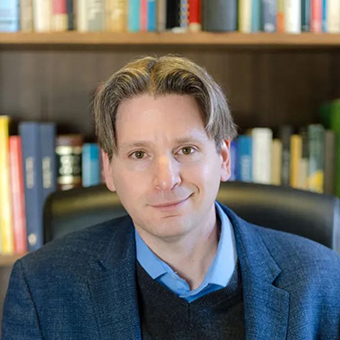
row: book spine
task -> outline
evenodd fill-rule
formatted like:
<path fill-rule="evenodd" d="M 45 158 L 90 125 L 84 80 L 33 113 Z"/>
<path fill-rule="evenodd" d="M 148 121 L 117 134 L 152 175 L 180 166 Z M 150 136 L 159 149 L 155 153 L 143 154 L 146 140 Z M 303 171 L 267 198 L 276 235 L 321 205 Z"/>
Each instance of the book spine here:
<path fill-rule="evenodd" d="M 177 30 L 180 26 L 180 0 L 171 0 L 173 1 L 168 0 L 167 2 L 167 6 L 166 15 L 167 13 L 166 22 L 166 28 L 172 30 Z"/>
<path fill-rule="evenodd" d="M 277 9 L 277 31 L 280 33 L 284 33 L 285 31 L 285 14 L 284 10 L 285 6 L 284 4 L 284 0 L 278 0 Z"/>
<path fill-rule="evenodd" d="M 61 31 L 67 31 L 68 27 L 68 23 L 67 6 L 66 0 L 52 0 L 52 19 L 51 27 L 52 31 L 60 32 Z"/>
<path fill-rule="evenodd" d="M 87 0 L 87 27 L 88 31 L 92 32 L 95 31 L 104 31 L 105 29 L 105 4 L 104 0 Z"/>
<path fill-rule="evenodd" d="M 291 136 L 291 144 L 290 148 L 291 148 L 290 170 L 290 185 L 294 188 L 299 188 L 300 172 L 300 165 L 302 154 L 302 137 L 299 135 L 295 134 Z"/>
<path fill-rule="evenodd" d="M 148 3 L 147 5 L 148 0 L 140 0 L 140 30 L 141 32 L 145 32 L 147 31 L 148 21 L 147 22 L 148 16 Z"/>
<path fill-rule="evenodd" d="M 271 184 L 271 162 L 272 140 L 272 130 L 268 128 L 252 128 L 253 148 L 253 154 L 252 152 L 253 160 L 253 181 L 256 183 Z"/>
<path fill-rule="evenodd" d="M 99 149 L 98 145 L 94 143 L 86 143 L 83 145 L 82 160 L 82 183 L 83 187 L 87 187 L 99 184 L 100 182 L 100 168 Z"/>
<path fill-rule="evenodd" d="M 0 3 L 0 32 L 16 32 L 18 31 L 20 26 L 19 17 L 19 0 L 2 0 Z"/>
<path fill-rule="evenodd" d="M 261 5 L 262 5 L 261 9 L 263 22 L 262 23 L 262 30 L 265 32 L 270 32 L 268 33 L 274 32 L 276 31 L 276 27 L 277 9 L 277 1 L 275 0 L 261 0 Z"/>
<path fill-rule="evenodd" d="M 25 197 L 26 221 L 28 247 L 28 251 L 34 251 L 43 245 L 43 218 L 42 179 L 41 155 L 40 148 L 39 125 L 38 123 L 30 122 L 21 122 L 19 125 L 19 132 L 22 142 L 23 163 L 24 171 Z"/>
<path fill-rule="evenodd" d="M 285 10 L 284 8 L 285 14 L 285 32 L 290 33 L 296 33 L 296 34 L 301 32 L 301 0 L 286 0 L 285 3 Z"/>
<path fill-rule="evenodd" d="M 87 17 L 88 13 L 87 12 L 87 0 L 77 0 L 76 5 L 76 22 L 77 30 L 81 32 L 86 32 L 88 29 L 88 22 Z"/>
<path fill-rule="evenodd" d="M 238 172 L 237 167 L 237 162 L 236 162 L 238 151 L 238 144 L 236 140 L 233 140 L 230 144 L 230 148 L 231 166 L 231 171 L 229 180 L 232 181 L 234 181 L 238 179 L 237 176 Z"/>
<path fill-rule="evenodd" d="M 156 15 L 157 25 L 157 30 L 158 32 L 162 32 L 166 30 L 166 16 L 167 0 L 157 0 L 156 3 L 157 17 Z"/>
<path fill-rule="evenodd" d="M 281 126 L 279 129 L 279 137 L 282 143 L 282 169 L 281 174 L 282 176 L 281 181 L 282 185 L 287 186 L 289 186 L 290 182 L 290 139 L 293 132 L 291 126 Z"/>
<path fill-rule="evenodd" d="M 52 4 L 50 0 L 34 0 L 33 7 L 33 13 L 34 31 L 39 32 L 50 32 L 51 30 L 51 26 Z"/>
<path fill-rule="evenodd" d="M 201 19 L 201 0 L 189 0 L 188 4 L 189 8 L 188 11 L 189 11 L 188 20 L 188 25 L 189 31 L 194 32 L 198 32 L 202 30 Z"/>
<path fill-rule="evenodd" d="M 335 190 L 336 196 L 340 198 L 340 100 L 336 100 L 331 103 L 330 122 L 330 126 L 331 130 L 335 132 L 336 138 L 336 169 L 335 186 Z"/>
<path fill-rule="evenodd" d="M 322 0 L 322 29 L 321 27 L 322 32 L 328 32 L 328 16 L 327 9 L 329 2 L 329 0 Z"/>
<path fill-rule="evenodd" d="M 42 182 L 43 202 L 45 202 L 46 198 L 57 189 L 56 176 L 56 159 L 55 152 L 56 144 L 55 146 L 56 132 L 56 127 L 55 123 L 41 123 L 39 126 L 40 134 L 39 132 L 40 140 L 41 156 L 42 178 Z"/>
<path fill-rule="evenodd" d="M 272 143 L 272 165 L 271 163 L 272 169 L 272 184 L 275 185 L 281 185 L 281 180 L 282 160 L 282 143 L 279 139 L 275 138 Z"/>
<path fill-rule="evenodd" d="M 33 30 L 33 0 L 21 0 L 20 3 L 20 30 L 24 32 L 32 32 Z"/>
<path fill-rule="evenodd" d="M 238 141 L 237 169 L 238 172 L 237 177 L 239 180 L 247 182 L 251 182 L 253 181 L 252 172 L 252 138 L 249 136 L 244 136 L 239 136 Z"/>
<path fill-rule="evenodd" d="M 308 178 L 309 168 L 309 147 L 308 128 L 304 127 L 300 129 L 299 134 L 301 136 L 302 144 L 302 152 L 301 156 L 299 174 L 300 172 L 299 181 L 299 189 L 305 190 L 309 190 Z"/>
<path fill-rule="evenodd" d="M 140 31 L 140 22 L 139 18 L 140 14 L 140 0 L 129 0 L 128 3 L 128 31 L 132 32 L 136 32 Z"/>
<path fill-rule="evenodd" d="M 0 218 L 1 240 L 1 254 L 14 254 L 14 240 L 12 220 L 11 193 L 10 183 L 9 160 L 9 122 L 10 120 L 8 116 L 0 116 Z"/>
<path fill-rule="evenodd" d="M 331 33 L 340 33 L 340 1 L 336 0 L 327 0 L 327 5 L 326 9 L 327 15 L 327 23 L 326 32 Z"/>
<path fill-rule="evenodd" d="M 252 15 L 251 20 L 251 32 L 259 32 L 261 29 L 261 1 L 263 0 L 252 0 L 252 4 L 251 15 Z"/>
<path fill-rule="evenodd" d="M 76 0 L 66 0 L 67 12 L 67 30 L 69 30 L 70 31 L 75 29 L 75 10 L 74 1 Z"/>
<path fill-rule="evenodd" d="M 336 137 L 335 132 L 330 130 L 325 130 L 325 137 L 324 160 L 324 193 L 326 194 L 335 195 L 335 170 L 336 158 L 335 160 L 336 154 Z"/>
<path fill-rule="evenodd" d="M 301 30 L 304 32 L 310 32 L 311 28 L 311 0 L 301 0 Z"/>
<path fill-rule="evenodd" d="M 218 32 L 229 31 L 233 31 L 237 30 L 237 0 L 229 0 L 225 1 L 221 0 L 203 0 L 203 29 L 206 31 L 212 31 Z M 249 18 L 248 16 L 249 33 L 251 29 L 251 15 L 250 11 L 251 7 L 249 7 Z M 250 6 L 250 2 L 248 1 Z"/>
<path fill-rule="evenodd" d="M 322 32 L 322 0 L 311 0 L 311 32 L 318 33 Z"/>
<path fill-rule="evenodd" d="M 250 33 L 251 31 L 251 26 L 252 18 L 251 11 L 252 7 L 251 0 L 239 0 L 239 31 L 242 33 Z"/>
<path fill-rule="evenodd" d="M 9 142 L 10 182 L 11 192 L 12 214 L 12 219 L 14 238 L 14 249 L 16 254 L 23 254 L 27 252 L 27 238 L 25 207 L 24 182 L 24 176 L 22 158 L 22 145 L 20 136 L 9 136 Z"/>
<path fill-rule="evenodd" d="M 148 0 L 148 6 L 147 10 L 148 16 L 147 21 L 148 25 L 147 26 L 147 30 L 150 32 L 155 32 L 156 30 L 156 12 L 157 14 L 156 7 L 156 0 Z"/>
<path fill-rule="evenodd" d="M 180 21 L 179 25 L 183 32 L 187 31 L 188 27 L 188 0 L 180 0 Z"/>
<path fill-rule="evenodd" d="M 323 126 L 318 124 L 313 124 L 308 126 L 309 144 L 309 180 L 309 189 L 314 192 L 323 193 L 324 181 L 324 145 L 325 131 Z"/>
<path fill-rule="evenodd" d="M 108 31 L 115 32 L 122 32 L 126 31 L 126 26 L 127 8 L 127 4 L 125 0 L 107 0 L 106 5 L 106 28 Z"/>

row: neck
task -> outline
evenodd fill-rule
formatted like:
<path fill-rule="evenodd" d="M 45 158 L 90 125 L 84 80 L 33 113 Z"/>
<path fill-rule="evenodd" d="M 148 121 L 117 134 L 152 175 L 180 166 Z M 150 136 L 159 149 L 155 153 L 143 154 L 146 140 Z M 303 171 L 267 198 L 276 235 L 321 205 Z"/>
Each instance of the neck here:
<path fill-rule="evenodd" d="M 219 222 L 216 217 L 215 209 L 213 209 L 213 215 L 208 217 L 209 224 L 206 220 L 202 223 L 202 227 L 197 227 L 191 232 L 175 240 L 163 240 L 146 233 L 142 230 L 138 230 L 141 237 L 151 250 L 161 259 L 165 262 L 181 277 L 189 284 L 191 290 L 196 289 L 202 282 L 216 254 L 220 235 L 220 227 Z"/>

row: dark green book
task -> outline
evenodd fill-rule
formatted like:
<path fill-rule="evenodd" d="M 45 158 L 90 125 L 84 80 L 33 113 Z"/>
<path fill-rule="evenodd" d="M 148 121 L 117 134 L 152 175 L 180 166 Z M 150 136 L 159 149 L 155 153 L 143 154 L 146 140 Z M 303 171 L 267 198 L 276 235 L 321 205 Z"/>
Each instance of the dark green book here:
<path fill-rule="evenodd" d="M 281 184 L 285 186 L 289 186 L 290 184 L 290 143 L 291 135 L 293 134 L 293 130 L 292 126 L 286 125 L 279 127 L 278 135 L 282 143 L 282 165 L 281 180 Z"/>
<path fill-rule="evenodd" d="M 335 182 L 335 193 L 340 199 L 340 99 L 339 99 L 332 102 L 331 107 L 330 122 L 330 126 L 331 130 L 335 132 L 336 140 L 336 153 L 335 160 L 336 166 L 335 164 L 336 169 Z"/>

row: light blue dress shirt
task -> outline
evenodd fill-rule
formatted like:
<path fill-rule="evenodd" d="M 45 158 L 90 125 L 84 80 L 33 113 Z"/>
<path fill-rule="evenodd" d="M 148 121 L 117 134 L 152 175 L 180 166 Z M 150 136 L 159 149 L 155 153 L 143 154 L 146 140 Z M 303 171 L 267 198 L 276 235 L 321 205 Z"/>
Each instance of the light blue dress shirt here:
<path fill-rule="evenodd" d="M 189 302 L 191 302 L 207 294 L 227 286 L 231 278 L 237 263 L 237 256 L 235 240 L 233 229 L 228 217 L 217 202 L 215 202 L 216 211 L 221 223 L 221 232 L 216 255 L 207 272 L 203 281 L 198 288 L 191 290 L 189 284 L 172 270 L 171 267 L 154 254 L 141 238 L 137 231 L 135 231 L 136 247 L 137 260 L 140 264 L 151 277 L 165 286 L 177 295 Z"/>

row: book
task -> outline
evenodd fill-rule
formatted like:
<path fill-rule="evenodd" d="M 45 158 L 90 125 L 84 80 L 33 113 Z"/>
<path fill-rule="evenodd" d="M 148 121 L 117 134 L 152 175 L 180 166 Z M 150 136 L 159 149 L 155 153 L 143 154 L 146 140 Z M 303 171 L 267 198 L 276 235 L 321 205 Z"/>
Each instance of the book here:
<path fill-rule="evenodd" d="M 328 30 L 328 13 L 327 9 L 329 2 L 328 0 L 322 0 L 322 32 L 327 32 Z"/>
<path fill-rule="evenodd" d="M 131 32 L 136 32 L 140 31 L 140 11 L 141 9 L 140 4 L 140 0 L 129 0 L 128 3 L 128 13 L 127 11 L 128 17 L 128 31 Z"/>
<path fill-rule="evenodd" d="M 234 181 L 238 179 L 237 176 L 238 171 L 237 170 L 237 160 L 238 148 L 238 144 L 237 140 L 233 140 L 230 144 L 230 157 L 231 161 L 230 168 L 230 176 L 229 180 L 232 181 Z"/>
<path fill-rule="evenodd" d="M 282 143 L 280 139 L 276 138 L 272 140 L 272 148 L 271 169 L 271 183 L 274 185 L 281 185 L 281 181 L 282 161 Z"/>
<path fill-rule="evenodd" d="M 291 137 L 291 141 L 290 150 L 291 150 L 290 157 L 290 183 L 291 187 L 296 188 L 300 188 L 300 166 L 302 155 L 302 138 L 301 136 L 297 134 L 293 134 Z"/>
<path fill-rule="evenodd" d="M 329 122 L 331 130 L 335 132 L 336 142 L 336 157 L 335 155 L 336 163 L 336 167 L 335 188 L 335 193 L 340 199 L 340 100 L 338 99 L 333 101 L 332 102 L 330 108 L 330 120 Z"/>
<path fill-rule="evenodd" d="M 279 127 L 279 139 L 281 140 L 282 144 L 282 160 L 281 165 L 282 163 L 281 180 L 281 185 L 288 186 L 290 185 L 290 140 L 291 136 L 293 133 L 293 128 L 288 125 L 284 125 Z"/>
<path fill-rule="evenodd" d="M 67 190 L 78 187 L 82 187 L 82 153 L 83 137 L 78 134 L 71 134 L 69 135 L 61 135 L 57 136 L 56 143 L 57 171 L 57 185 L 60 190 Z"/>
<path fill-rule="evenodd" d="M 19 0 L 1 0 L 0 3 L 0 32 L 15 32 L 19 30 Z"/>
<path fill-rule="evenodd" d="M 284 33 L 285 31 L 285 13 L 284 8 L 285 10 L 285 5 L 284 0 L 278 0 L 277 7 L 277 31 L 280 33 Z"/>
<path fill-rule="evenodd" d="M 311 0 L 311 32 L 317 33 L 321 33 L 322 31 L 322 9 L 323 5 L 322 0 Z"/>
<path fill-rule="evenodd" d="M 251 12 L 252 6 L 252 1 L 250 0 L 239 0 L 239 10 L 238 14 L 239 30 L 242 33 L 250 33 L 251 31 L 252 16 Z"/>
<path fill-rule="evenodd" d="M 271 33 L 276 31 L 277 11 L 277 0 L 261 0 L 261 4 L 262 22 L 262 31 Z M 294 0 L 297 1 L 299 0 Z"/>
<path fill-rule="evenodd" d="M 76 2 L 76 22 L 77 30 L 80 32 L 86 32 L 88 29 L 88 22 L 87 18 L 88 14 L 87 9 L 87 0 L 75 0 Z"/>
<path fill-rule="evenodd" d="M 252 128 L 252 139 L 253 143 L 252 154 L 253 163 L 252 161 L 253 173 L 253 182 L 258 183 L 271 184 L 271 163 L 272 141 L 272 130 L 268 128 Z"/>
<path fill-rule="evenodd" d="M 89 32 L 98 31 L 104 31 L 105 29 L 105 0 L 87 0 L 87 8 L 86 6 L 87 14 L 87 29 Z"/>
<path fill-rule="evenodd" d="M 229 31 L 233 31 L 237 30 L 237 0 L 225 0 L 227 1 L 220 0 L 203 0 L 202 4 L 203 6 L 202 10 L 203 22 L 203 31 L 212 31 L 218 32 Z M 251 18 L 249 16 L 249 32 L 251 28 L 250 22 Z"/>
<path fill-rule="evenodd" d="M 311 28 L 311 0 L 301 0 L 301 31 L 306 32 L 310 32 Z"/>
<path fill-rule="evenodd" d="M 301 0 L 286 0 L 284 4 L 284 8 L 285 16 L 284 14 L 285 24 L 285 32 L 288 33 L 300 33 L 301 31 Z"/>
<path fill-rule="evenodd" d="M 101 181 L 101 172 L 100 174 L 101 169 L 100 158 L 99 154 L 100 152 L 98 144 L 94 143 L 83 143 L 82 158 L 82 186 L 87 187 L 99 184 Z"/>
<path fill-rule="evenodd" d="M 67 31 L 68 29 L 68 23 L 67 4 L 67 0 L 52 0 L 52 9 L 51 26 L 51 30 L 56 32 Z"/>
<path fill-rule="evenodd" d="M 20 30 L 23 32 L 32 32 L 33 30 L 33 0 L 20 0 Z"/>
<path fill-rule="evenodd" d="M 188 0 L 180 0 L 180 7 L 179 22 L 179 26 L 181 30 L 181 32 L 186 32 L 188 28 Z"/>
<path fill-rule="evenodd" d="M 25 202 L 27 238 L 27 243 L 28 251 L 35 251 L 43 245 L 43 199 L 42 176 L 41 156 L 39 123 L 35 122 L 19 122 L 19 132 L 22 142 L 23 168 L 24 168 Z"/>
<path fill-rule="evenodd" d="M 75 0 L 66 0 L 67 12 L 67 29 L 70 31 L 75 29 Z"/>
<path fill-rule="evenodd" d="M 20 136 L 9 136 L 9 158 L 10 180 L 11 193 L 12 215 L 12 219 L 14 242 L 14 252 L 17 254 L 23 254 L 27 252 L 27 234 L 26 225 L 25 204 L 24 181 L 24 177 L 22 155 L 22 145 Z"/>
<path fill-rule="evenodd" d="M 157 30 L 158 32 L 162 32 L 166 30 L 166 16 L 167 0 L 157 0 L 156 3 L 156 9 L 157 13 L 156 17 L 157 23 Z M 198 1 L 200 0 L 196 0 Z"/>
<path fill-rule="evenodd" d="M 33 15 L 34 31 L 39 32 L 50 32 L 51 30 L 51 24 L 52 6 L 52 2 L 49 0 L 34 0 L 33 5 Z"/>
<path fill-rule="evenodd" d="M 320 124 L 312 124 L 308 126 L 309 146 L 309 180 L 308 178 L 309 185 L 309 190 L 319 193 L 323 193 L 324 183 L 324 151 L 325 131 L 324 127 Z"/>
<path fill-rule="evenodd" d="M 11 192 L 10 182 L 9 159 L 9 124 L 10 120 L 9 116 L 0 116 L 0 218 L 1 240 L 1 254 L 14 254 L 14 240 L 12 220 Z"/>
<path fill-rule="evenodd" d="M 327 25 L 325 31 L 325 32 L 332 33 L 339 33 L 340 31 L 340 1 L 336 0 L 327 0 L 326 3 L 326 21 Z"/>
<path fill-rule="evenodd" d="M 148 0 L 140 0 L 140 19 L 139 17 L 140 23 L 140 29 L 138 29 L 142 32 L 146 32 L 147 31 L 147 27 L 148 23 L 147 24 L 148 14 L 148 3 L 147 5 Z"/>
<path fill-rule="evenodd" d="M 237 162 L 237 179 L 241 181 L 250 182 L 254 181 L 253 180 L 252 169 L 252 140 L 251 136 L 246 135 L 242 135 L 238 137 L 237 141 L 238 145 Z"/>
<path fill-rule="evenodd" d="M 157 21 L 156 17 L 157 11 L 156 4 L 156 0 L 148 0 L 147 5 L 147 14 L 148 12 L 147 21 L 147 31 L 152 32 L 156 31 Z"/>
<path fill-rule="evenodd" d="M 188 27 L 189 31 L 194 32 L 199 32 L 202 30 L 201 11 L 201 0 L 189 0 L 188 5 L 189 6 L 188 11 L 189 11 L 188 18 Z"/>
<path fill-rule="evenodd" d="M 251 32 L 259 32 L 261 29 L 262 20 L 261 9 L 262 0 L 252 0 L 251 5 L 252 5 L 251 12 Z"/>
<path fill-rule="evenodd" d="M 106 0 L 106 28 L 108 31 L 115 32 L 123 32 L 127 30 L 127 21 L 126 23 L 127 15 L 127 2 L 124 0 Z"/>
<path fill-rule="evenodd" d="M 173 1 L 168 1 L 166 2 L 167 6 L 166 13 L 166 29 L 171 30 L 176 30 L 181 27 L 180 26 L 180 0 L 171 0 Z"/>
<path fill-rule="evenodd" d="M 335 195 L 335 180 L 336 148 L 336 137 L 335 132 L 330 130 L 325 130 L 324 157 L 324 184 L 323 193 L 328 194 Z"/>
<path fill-rule="evenodd" d="M 302 144 L 302 150 L 300 162 L 299 175 L 299 189 L 305 190 L 309 190 L 309 185 L 308 181 L 309 173 L 309 144 L 308 131 L 307 127 L 301 127 L 299 131 L 299 135 L 301 136 Z"/>

